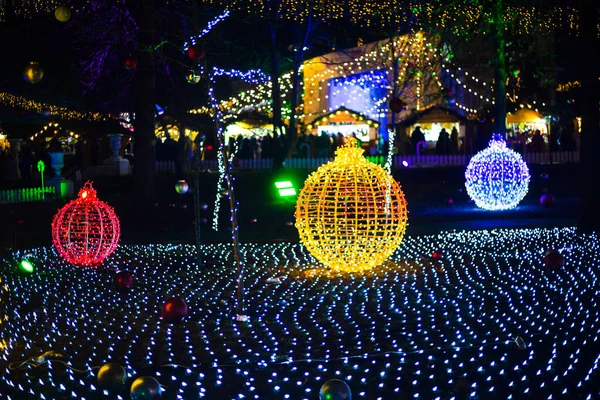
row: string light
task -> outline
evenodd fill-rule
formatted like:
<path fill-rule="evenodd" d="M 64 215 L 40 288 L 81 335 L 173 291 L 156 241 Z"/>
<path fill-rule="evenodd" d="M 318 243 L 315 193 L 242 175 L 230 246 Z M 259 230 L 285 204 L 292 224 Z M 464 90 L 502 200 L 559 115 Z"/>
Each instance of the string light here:
<path fill-rule="evenodd" d="M 371 268 L 385 261 L 394 251 L 402 241 L 407 223 L 406 201 L 399 185 L 383 168 L 368 161 L 362 156 L 363 150 L 357 147 L 357 140 L 349 137 L 346 143 L 336 150 L 336 158 L 331 162 L 322 166 L 308 177 L 298 197 L 296 209 L 296 225 L 302 242 L 314 257 L 332 269 L 344 271 L 360 271 Z"/>
<path fill-rule="evenodd" d="M 73 200 L 67 204 L 56 214 L 52 223 L 52 232 L 53 244 L 60 255 L 67 261 L 76 265 L 89 266 L 96 266 L 102 263 L 106 257 L 113 253 L 117 246 L 120 235 L 120 223 L 112 208 L 105 203 L 97 199 L 96 192 L 88 181 L 80 191 L 77 199 Z"/>
<path fill-rule="evenodd" d="M 225 10 L 222 14 L 218 16 L 207 24 L 206 28 L 203 29 L 201 33 L 197 35 L 190 38 L 188 42 L 185 42 L 183 47 L 186 51 L 192 46 L 196 44 L 196 41 L 200 39 L 211 31 L 213 27 L 227 18 L 230 14 L 229 10 Z"/>
<path fill-rule="evenodd" d="M 213 76 L 227 76 L 230 78 L 236 78 L 241 80 L 247 83 L 255 85 L 263 84 L 270 80 L 270 79 L 266 74 L 259 70 L 251 70 L 242 72 L 242 71 L 232 69 L 230 70 L 226 70 L 214 67 L 213 70 Z"/>
<path fill-rule="evenodd" d="M 17 108 L 22 109 L 39 114 L 58 117 L 62 119 L 71 120 L 107 121 L 115 118 L 109 115 L 97 112 L 81 112 L 62 107 L 27 99 L 23 97 L 4 92 L 0 92 L 0 103 L 4 104 L 12 108 Z"/>
<path fill-rule="evenodd" d="M 470 33 L 463 26 L 475 26 L 482 21 L 490 20 L 490 12 L 478 2 L 464 1 L 460 2 L 432 1 L 425 4 L 419 0 L 408 3 L 391 0 L 376 1 L 350 0 L 339 2 L 304 0 L 290 0 L 282 3 L 278 10 L 278 17 L 283 20 L 295 20 L 302 21 L 310 15 L 313 19 L 327 22 L 345 18 L 355 25 L 362 27 L 384 28 L 413 25 L 418 27 L 425 26 L 437 29 L 448 28 L 452 33 L 461 37 Z M 505 29 L 516 34 L 530 34 L 534 32 L 544 32 L 562 29 L 575 35 L 579 28 L 578 9 L 570 7 L 544 7 L 511 6 L 504 8 Z M 225 7 L 229 9 L 254 14 L 263 14 L 269 11 L 263 0 L 202 0 L 203 3 Z"/>
<path fill-rule="evenodd" d="M 301 68 L 304 78 L 300 83 L 303 96 L 303 104 L 297 116 L 299 120 L 311 123 L 315 119 L 344 107 L 363 113 L 371 118 L 378 120 L 387 113 L 387 105 L 392 94 L 392 72 L 391 59 L 402 59 L 398 73 L 398 83 L 402 89 L 402 98 L 417 109 L 428 109 L 439 102 L 438 91 L 444 87 L 439 72 L 440 66 L 448 73 L 448 77 L 454 81 L 467 92 L 477 97 L 482 101 L 491 102 L 491 86 L 469 73 L 451 65 L 442 52 L 421 33 L 416 33 L 382 41 L 363 46 L 360 55 L 350 55 L 343 52 L 334 53 L 306 61 Z M 224 122 L 233 118 L 243 111 L 255 110 L 267 113 L 272 112 L 271 95 L 272 82 L 270 80 L 219 103 L 219 107 L 223 114 Z M 292 87 L 291 73 L 281 75 L 279 81 L 283 99 L 291 93 Z M 469 114 L 473 115 L 478 111 L 457 101 L 455 105 Z M 193 113 L 211 113 L 210 108 L 203 108 L 189 111 Z M 467 85 L 466 80 L 482 87 L 473 89 Z M 284 118 L 289 116 L 289 110 L 284 110 Z M 465 82 L 458 76 L 459 72 L 464 76 Z M 454 68 L 455 73 L 451 72 L 450 68 Z"/>
<path fill-rule="evenodd" d="M 330 274 L 299 243 L 242 244 L 249 261 L 245 280 L 250 323 L 232 320 L 227 307 L 236 273 L 231 267 L 232 251 L 229 243 L 202 245 L 203 258 L 213 260 L 210 268 L 195 269 L 196 249 L 194 245 L 122 245 L 103 263 L 108 270 L 126 269 L 135 276 L 136 286 L 125 295 L 113 288 L 110 275 L 96 269 L 73 267 L 48 247 L 19 251 L 0 257 L 0 296 L 4 306 L 0 333 L 0 378 L 4 399 L 37 399 L 118 397 L 99 388 L 93 367 L 116 361 L 126 369 L 128 383 L 143 375 L 155 377 L 163 386 L 163 399 L 264 399 L 281 398 L 313 400 L 324 382 L 334 378 L 346 380 L 356 399 L 392 399 L 402 396 L 420 399 L 453 398 L 460 383 L 475 397 L 555 399 L 567 396 L 595 400 L 599 368 L 600 318 L 597 293 L 600 288 L 600 241 L 595 234 L 578 234 L 574 228 L 558 229 L 518 229 L 447 232 L 429 236 L 407 236 L 387 263 L 362 274 Z M 165 324 L 159 314 L 165 300 L 175 293 L 190 307 L 187 318 L 177 326 Z M 564 269 L 548 269 L 543 261 L 547 249 L 556 249 L 567 259 Z M 42 368 L 8 369 L 9 363 L 36 358 L 52 350 Z M 16 263 L 25 257 L 36 261 L 36 270 L 25 276 L 16 272 Z M 429 257 L 435 250 L 444 253 L 443 260 Z M 525 345 L 521 351 L 515 341 L 518 336 Z"/>

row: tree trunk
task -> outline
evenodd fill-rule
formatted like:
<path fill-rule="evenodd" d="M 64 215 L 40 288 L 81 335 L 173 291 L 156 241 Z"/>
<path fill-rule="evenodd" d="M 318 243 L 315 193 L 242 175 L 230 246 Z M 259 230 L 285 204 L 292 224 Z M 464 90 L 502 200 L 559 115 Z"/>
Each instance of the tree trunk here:
<path fill-rule="evenodd" d="M 600 147 L 600 112 L 599 108 L 600 100 L 600 87 L 598 79 L 599 73 L 597 63 L 588 60 L 579 63 L 581 80 L 581 89 L 579 102 L 582 106 L 581 117 L 580 166 L 581 202 L 581 220 L 579 226 L 584 232 L 598 231 L 600 227 L 600 221 L 598 210 L 597 199 L 600 192 L 600 159 L 596 153 Z M 597 34 L 597 26 L 598 6 L 595 0 L 582 0 L 580 12 L 580 27 L 579 46 L 580 50 L 598 49 L 600 45 Z"/>
<path fill-rule="evenodd" d="M 290 101 L 291 113 L 285 143 L 286 144 L 284 153 L 286 158 L 291 157 L 293 150 L 296 145 L 298 137 L 298 132 L 296 124 L 296 109 L 298 105 L 299 92 L 300 78 L 299 66 L 295 65 L 294 66 L 292 94 L 292 97 Z"/>
<path fill-rule="evenodd" d="M 386 167 L 391 171 L 393 160 L 393 154 L 391 156 L 390 153 L 393 153 L 394 144 L 397 136 L 396 115 L 396 112 L 395 112 L 389 108 L 389 102 L 397 97 L 398 97 L 398 85 L 399 73 L 398 69 L 399 65 L 399 55 L 396 48 L 395 42 L 395 38 L 393 35 L 391 39 L 392 47 L 392 60 L 393 64 L 392 75 L 393 73 L 392 93 L 391 97 L 388 101 L 387 108 L 391 113 L 391 130 L 387 129 L 388 139 L 387 137 L 388 145 L 388 150 L 384 152 L 389 161 L 389 166 L 386 162 Z M 390 137 L 390 130 L 392 133 L 392 137 Z"/>
<path fill-rule="evenodd" d="M 140 26 L 140 42 L 137 54 L 137 65 L 134 85 L 135 89 L 134 111 L 135 117 L 133 122 L 135 143 L 134 153 L 135 157 L 133 173 L 134 179 L 134 209 L 137 217 L 147 217 L 152 216 L 154 208 L 155 143 L 155 83 L 153 54 L 145 49 L 150 47 L 151 40 L 147 33 L 152 31 L 152 6 L 147 2 L 142 2 L 143 6 L 141 8 L 138 21 Z"/>
<path fill-rule="evenodd" d="M 493 50 L 495 77 L 494 89 L 495 93 L 494 122 L 493 126 L 494 132 L 504 135 L 506 134 L 506 81 L 507 77 L 505 57 L 505 47 L 504 28 L 502 0 L 494 0 L 493 5 Z"/>
<path fill-rule="evenodd" d="M 289 124 L 285 142 L 286 143 L 285 154 L 286 158 L 290 157 L 297 144 L 298 136 L 298 131 L 296 121 L 296 111 L 300 98 L 300 80 L 301 76 L 300 71 L 304 57 L 305 49 L 308 43 L 309 37 L 312 30 L 312 12 L 309 12 L 307 19 L 305 28 L 302 34 L 302 39 L 298 50 L 294 51 L 293 66 L 294 70 L 292 84 L 292 96 L 290 102 L 291 111 Z"/>
<path fill-rule="evenodd" d="M 285 148 L 285 138 L 282 138 L 283 132 L 283 128 L 281 102 L 281 92 L 279 84 L 279 55 L 277 49 L 277 28 L 279 4 L 279 0 L 271 0 L 269 3 L 270 7 L 269 14 L 269 30 L 271 41 L 271 52 L 270 56 L 271 68 L 271 77 L 272 87 L 271 91 L 272 109 L 272 120 L 274 135 L 279 136 L 279 140 L 274 140 L 272 148 L 273 170 L 277 170 L 281 169 L 285 160 L 285 149 L 279 147 L 280 143 Z"/>

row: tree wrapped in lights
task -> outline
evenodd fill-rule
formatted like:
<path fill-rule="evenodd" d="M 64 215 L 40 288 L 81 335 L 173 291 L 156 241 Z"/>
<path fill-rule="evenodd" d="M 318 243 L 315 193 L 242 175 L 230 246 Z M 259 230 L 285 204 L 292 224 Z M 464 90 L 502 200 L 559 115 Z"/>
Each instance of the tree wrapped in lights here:
<path fill-rule="evenodd" d="M 59 254 L 70 263 L 83 266 L 95 266 L 100 264 L 116 249 L 120 235 L 120 225 L 119 220 L 111 206 L 97 199 L 96 192 L 88 181 L 80 191 L 77 199 L 73 200 L 67 204 L 55 215 L 52 225 L 52 231 L 53 243 Z"/>
<path fill-rule="evenodd" d="M 516 207 L 527 193 L 530 177 L 528 167 L 519 154 L 506 147 L 506 143 L 500 135 L 494 135 L 487 148 L 476 154 L 469 163 L 465 173 L 467 193 L 475 202 L 478 207 L 488 210 L 504 210 Z"/>
<path fill-rule="evenodd" d="M 362 156 L 363 150 L 356 147 L 356 140 L 352 138 L 337 150 L 335 160 L 321 167 L 309 176 L 298 198 L 296 209 L 296 224 L 301 240 L 308 250 L 321 262 L 332 269 L 350 272 L 360 272 L 380 264 L 390 256 L 402 241 L 407 223 L 407 204 L 399 184 L 380 166 L 371 163 Z"/>

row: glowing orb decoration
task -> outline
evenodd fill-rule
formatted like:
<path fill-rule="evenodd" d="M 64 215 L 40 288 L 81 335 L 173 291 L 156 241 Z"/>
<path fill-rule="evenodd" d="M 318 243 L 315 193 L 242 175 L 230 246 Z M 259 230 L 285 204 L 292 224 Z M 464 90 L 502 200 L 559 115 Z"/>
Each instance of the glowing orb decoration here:
<path fill-rule="evenodd" d="M 187 315 L 188 309 L 186 302 L 182 299 L 177 297 L 172 297 L 166 301 L 163 305 L 162 312 L 162 317 L 166 322 L 171 323 L 177 323 L 182 321 L 185 317 Z"/>
<path fill-rule="evenodd" d="M 504 210 L 516 207 L 527 193 L 530 179 L 528 167 L 519 154 L 508 148 L 500 135 L 494 135 L 487 148 L 476 154 L 469 163 L 465 172 L 467 193 L 478 207 L 488 210 Z"/>
<path fill-rule="evenodd" d="M 332 379 L 324 383 L 321 388 L 319 394 L 319 400 L 352 400 L 351 392 L 350 388 L 344 381 L 336 379 Z"/>
<path fill-rule="evenodd" d="M 159 382 L 155 379 L 147 376 L 143 376 L 136 379 L 132 384 L 130 390 L 130 396 L 132 400 L 150 400 L 159 398 L 161 395 L 161 387 Z"/>
<path fill-rule="evenodd" d="M 362 156 L 363 150 L 356 147 L 356 140 L 352 138 L 337 149 L 335 160 L 322 166 L 308 177 L 299 195 L 296 207 L 296 225 L 302 242 L 314 257 L 328 267 L 338 271 L 357 272 L 369 269 L 384 262 L 395 250 L 402 241 L 407 223 L 407 204 L 399 184 L 383 168 L 368 161 Z"/>
<path fill-rule="evenodd" d="M 96 192 L 88 181 L 80 191 L 78 198 L 68 203 L 56 214 L 52 223 L 52 231 L 53 243 L 59 254 L 71 264 L 86 266 L 95 266 L 101 264 L 107 256 L 113 253 L 117 246 L 120 235 L 120 223 L 112 208 L 105 203 L 97 199 Z"/>
<path fill-rule="evenodd" d="M 189 188 L 189 187 L 188 183 L 184 180 L 178 180 L 178 181 L 175 185 L 175 189 L 178 194 L 184 194 L 188 192 Z"/>
<path fill-rule="evenodd" d="M 127 375 L 125 369 L 120 365 L 116 363 L 107 363 L 102 366 L 99 370 L 97 376 L 97 380 L 100 387 L 104 388 L 108 388 L 115 389 L 119 388 L 123 383 L 124 385 Z"/>
<path fill-rule="evenodd" d="M 23 71 L 23 76 L 26 81 L 33 84 L 40 82 L 44 76 L 44 72 L 38 62 L 30 62 L 26 64 L 26 65 Z"/>
<path fill-rule="evenodd" d="M 199 82 L 201 80 L 201 76 L 198 72 L 191 70 L 186 77 L 187 82 L 191 84 L 195 84 Z"/>
<path fill-rule="evenodd" d="M 68 22 L 71 16 L 71 11 L 68 7 L 64 6 L 60 6 L 55 9 L 55 18 L 60 22 L 64 22 L 62 23 Z"/>
<path fill-rule="evenodd" d="M 30 261 L 26 259 L 22 259 L 18 264 L 18 270 L 26 274 L 29 274 L 35 271 L 35 268 L 31 261 Z"/>

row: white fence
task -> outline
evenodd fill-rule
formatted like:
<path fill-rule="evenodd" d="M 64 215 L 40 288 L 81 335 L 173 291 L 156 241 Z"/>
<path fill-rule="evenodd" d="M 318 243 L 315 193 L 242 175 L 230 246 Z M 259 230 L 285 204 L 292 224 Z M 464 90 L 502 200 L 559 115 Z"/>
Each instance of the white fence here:
<path fill-rule="evenodd" d="M 41 187 L 31 188 L 22 188 L 16 189 L 0 190 L 0 204 L 7 204 L 29 202 L 43 201 L 51 196 L 54 197 L 56 188 L 52 185 L 42 188 Z"/>
<path fill-rule="evenodd" d="M 462 166 L 467 166 L 471 156 L 463 155 L 423 155 L 418 157 L 414 155 L 409 156 L 397 156 L 393 157 L 393 165 L 395 169 L 404 168 L 429 167 Z M 575 163 L 579 163 L 579 151 L 560 151 L 562 152 L 544 153 L 527 153 L 522 156 L 528 164 L 552 164 Z M 285 161 L 285 168 L 292 169 L 305 169 L 312 170 L 316 169 L 323 164 L 332 160 L 332 158 L 290 158 Z M 248 159 L 234 162 L 234 169 L 241 170 L 266 170 L 271 169 L 273 163 L 271 159 Z M 164 172 L 175 173 L 175 163 L 172 161 L 157 161 L 156 166 L 157 172 Z M 202 167 L 203 169 L 218 170 L 217 160 L 204 160 Z M 365 156 L 369 161 L 382 165 L 385 161 L 384 156 Z"/>

